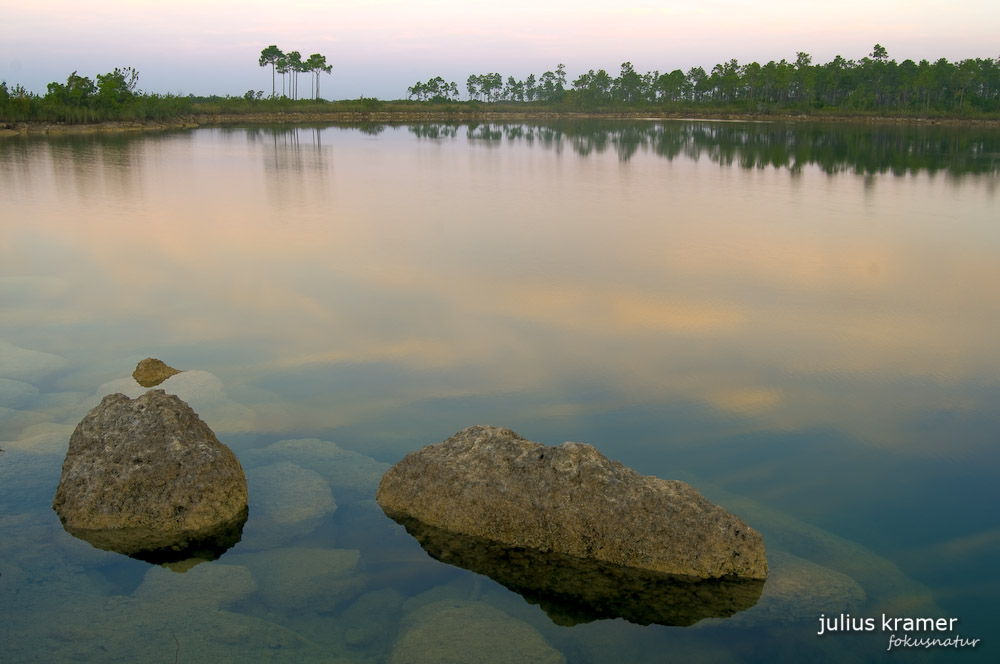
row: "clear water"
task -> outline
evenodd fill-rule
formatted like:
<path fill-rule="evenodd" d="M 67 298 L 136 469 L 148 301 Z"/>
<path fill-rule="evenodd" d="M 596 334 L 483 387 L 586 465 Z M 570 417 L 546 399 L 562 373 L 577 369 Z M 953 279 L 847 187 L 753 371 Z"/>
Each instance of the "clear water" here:
<path fill-rule="evenodd" d="M 0 662 L 379 662 L 383 661 L 754 662 L 929 660 L 993 661 L 997 651 L 1000 466 L 1000 132 L 991 129 L 854 125 L 584 122 L 549 125 L 221 128 L 170 133 L 11 138 L 0 141 L 0 510 Z M 644 474 L 683 479 L 763 532 L 774 572 L 757 607 L 683 628 L 606 618 L 567 627 L 489 577 L 434 560 L 372 501 L 380 473 L 408 452 L 473 424 L 504 425 L 539 443 L 585 442 Z M 186 371 L 162 386 L 183 396 L 242 460 L 250 482 L 251 513 L 242 541 L 218 560 L 173 571 L 96 549 L 64 532 L 50 506 L 74 424 L 108 392 L 142 393 L 129 374 L 148 355 Z M 980 639 L 976 647 L 888 648 L 881 616 L 958 618 L 955 631 L 908 635 Z M 873 618 L 874 629 L 817 635 L 820 617 Z"/>

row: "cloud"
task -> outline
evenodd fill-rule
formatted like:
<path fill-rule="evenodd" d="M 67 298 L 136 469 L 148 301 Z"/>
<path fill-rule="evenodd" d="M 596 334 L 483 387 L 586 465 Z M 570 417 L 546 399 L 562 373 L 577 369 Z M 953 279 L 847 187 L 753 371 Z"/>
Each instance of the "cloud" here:
<path fill-rule="evenodd" d="M 220 379 L 209 372 L 200 370 L 187 370 L 172 376 L 159 385 L 150 389 L 161 389 L 170 394 L 174 394 L 186 402 L 213 431 L 231 433 L 255 430 L 256 414 L 252 409 L 229 398 Z M 117 379 L 103 384 L 96 391 L 96 401 L 109 394 L 120 393 L 134 399 L 146 392 L 147 388 L 142 387 L 131 377 Z"/>

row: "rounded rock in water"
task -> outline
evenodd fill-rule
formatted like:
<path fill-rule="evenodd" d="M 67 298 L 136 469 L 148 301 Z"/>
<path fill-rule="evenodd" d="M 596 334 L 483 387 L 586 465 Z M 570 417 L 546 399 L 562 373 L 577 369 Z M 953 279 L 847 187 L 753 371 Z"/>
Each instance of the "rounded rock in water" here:
<path fill-rule="evenodd" d="M 184 401 L 161 390 L 151 390 L 135 400 L 121 394 L 109 395 L 83 418 L 71 436 L 53 506 L 67 531 L 99 548 L 149 560 L 175 559 L 188 553 L 206 556 L 206 551 L 222 551 L 238 541 L 247 515 L 248 496 L 246 478 L 238 459 Z"/>

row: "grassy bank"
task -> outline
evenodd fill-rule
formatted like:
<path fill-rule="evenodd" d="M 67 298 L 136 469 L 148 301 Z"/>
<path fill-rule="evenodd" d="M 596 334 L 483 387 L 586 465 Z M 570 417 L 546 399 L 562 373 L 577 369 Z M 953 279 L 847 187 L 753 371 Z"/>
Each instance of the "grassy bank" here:
<path fill-rule="evenodd" d="M 376 100 L 362 99 L 336 102 L 290 102 L 273 104 L 268 101 L 242 104 L 211 102 L 193 104 L 183 112 L 155 117 L 74 122 L 38 120 L 0 123 L 0 135 L 149 131 L 207 126 L 228 125 L 324 123 L 358 124 L 363 123 L 385 124 L 435 122 L 469 123 L 474 122 L 508 122 L 598 118 L 605 119 L 693 119 L 747 121 L 800 121 L 914 123 L 1000 126 L 1000 113 L 956 116 L 943 114 L 875 114 L 814 111 L 807 113 L 769 112 L 748 112 L 733 108 L 707 108 L 699 105 L 631 108 L 621 106 L 582 110 L 541 104 L 458 102 L 439 104 L 427 102 L 381 102 Z"/>

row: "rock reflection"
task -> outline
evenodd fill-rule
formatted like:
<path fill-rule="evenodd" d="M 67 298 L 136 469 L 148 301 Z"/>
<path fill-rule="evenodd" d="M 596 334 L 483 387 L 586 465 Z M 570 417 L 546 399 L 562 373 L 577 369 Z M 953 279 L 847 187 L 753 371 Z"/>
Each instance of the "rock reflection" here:
<path fill-rule="evenodd" d="M 640 625 L 690 626 L 706 618 L 724 618 L 753 607 L 761 596 L 765 581 L 734 579 L 706 580 L 641 570 L 559 554 L 548 553 L 522 548 L 511 548 L 483 539 L 446 531 L 401 514 L 388 514 L 407 529 L 432 558 L 488 576 L 521 596 L 530 603 L 539 605 L 555 624 L 567 626 L 603 619 L 621 618 Z"/>
<path fill-rule="evenodd" d="M 176 546 L 151 549 L 142 548 L 142 544 L 150 541 L 157 533 L 147 528 L 90 529 L 75 528 L 62 524 L 66 532 L 90 544 L 96 548 L 122 554 L 135 559 L 166 567 L 181 574 L 200 562 L 216 560 L 241 540 L 243 528 L 248 516 L 248 510 L 244 509 L 237 517 L 214 528 L 192 533 Z"/>

